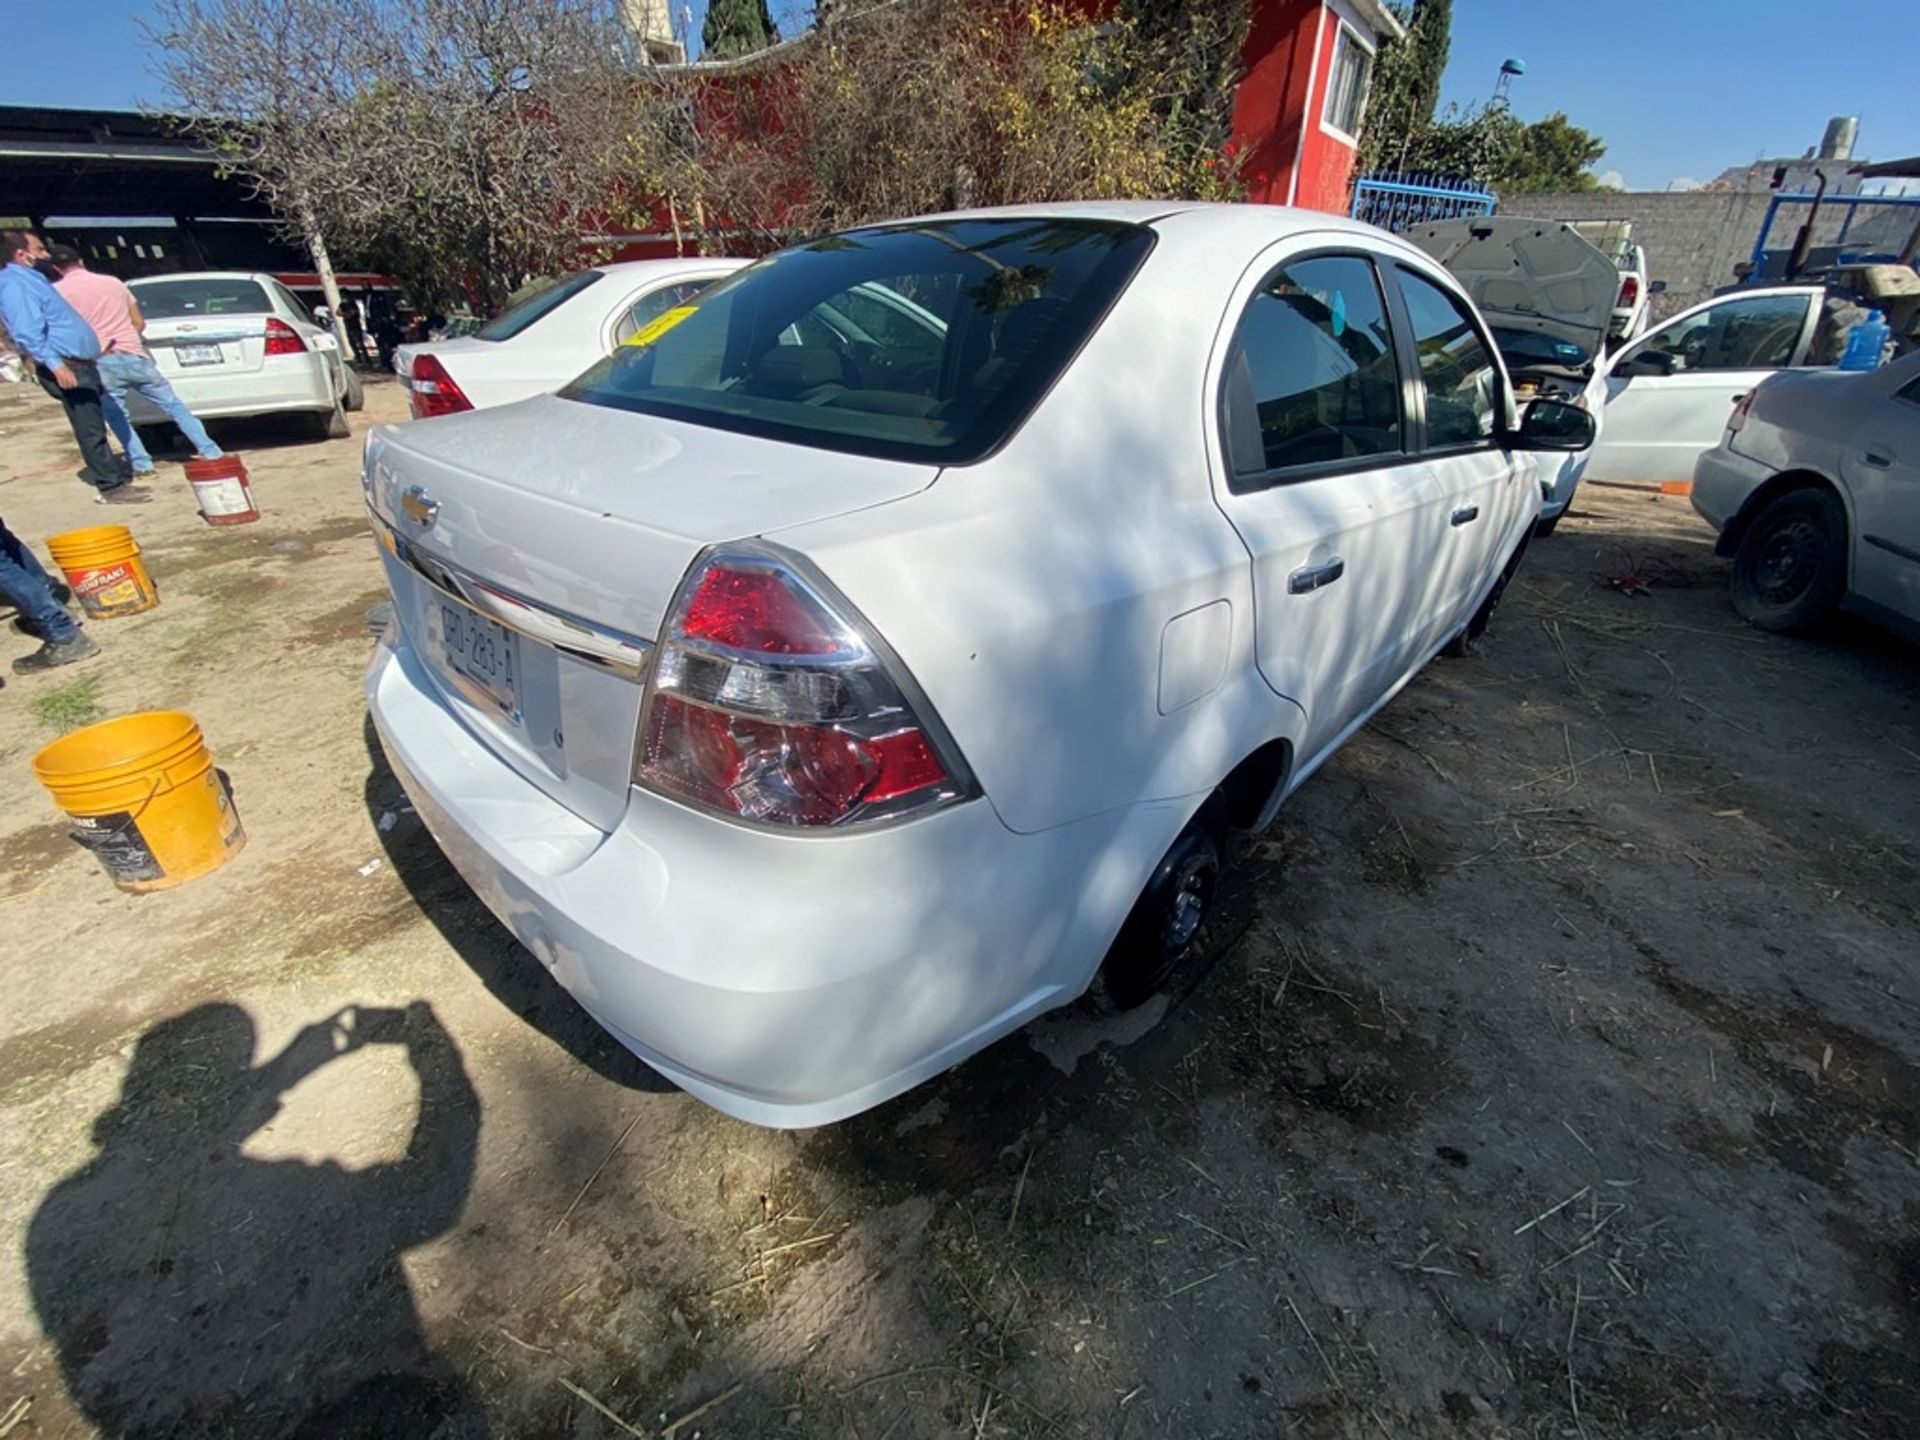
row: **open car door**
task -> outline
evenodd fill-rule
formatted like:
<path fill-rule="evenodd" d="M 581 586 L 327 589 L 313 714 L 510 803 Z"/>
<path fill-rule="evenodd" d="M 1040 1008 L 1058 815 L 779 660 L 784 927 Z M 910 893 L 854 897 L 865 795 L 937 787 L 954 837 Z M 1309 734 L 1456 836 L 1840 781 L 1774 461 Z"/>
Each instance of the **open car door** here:
<path fill-rule="evenodd" d="M 1778 370 L 1807 363 L 1819 312 L 1820 290 L 1802 288 L 1753 290 L 1719 297 L 1680 313 L 1616 353 L 1607 363 L 1600 433 L 1585 470 L 1586 480 L 1674 487 L 1678 494 L 1690 487 L 1696 457 L 1718 443 L 1734 405 L 1756 384 Z"/>

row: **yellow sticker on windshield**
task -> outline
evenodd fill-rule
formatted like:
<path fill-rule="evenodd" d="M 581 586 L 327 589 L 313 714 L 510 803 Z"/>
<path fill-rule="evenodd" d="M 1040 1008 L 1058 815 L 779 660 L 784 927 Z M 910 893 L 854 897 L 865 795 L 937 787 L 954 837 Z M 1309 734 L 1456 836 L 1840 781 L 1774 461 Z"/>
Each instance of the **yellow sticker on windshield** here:
<path fill-rule="evenodd" d="M 643 327 L 623 343 L 628 346 L 644 347 L 653 343 L 677 325 L 696 312 L 698 306 L 688 305 L 667 310 Z"/>

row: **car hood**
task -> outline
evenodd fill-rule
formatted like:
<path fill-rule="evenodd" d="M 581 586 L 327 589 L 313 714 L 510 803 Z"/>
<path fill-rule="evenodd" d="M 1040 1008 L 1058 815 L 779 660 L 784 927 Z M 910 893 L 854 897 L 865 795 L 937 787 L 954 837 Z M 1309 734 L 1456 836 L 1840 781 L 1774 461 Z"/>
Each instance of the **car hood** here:
<path fill-rule="evenodd" d="M 1620 275 L 1611 259 L 1567 223 L 1547 220 L 1492 216 L 1435 222 L 1408 232 L 1405 237 L 1447 268 L 1462 283 L 1488 322 L 1507 328 L 1531 331 L 1581 346 L 1588 356 L 1599 356 L 1620 287 Z"/>

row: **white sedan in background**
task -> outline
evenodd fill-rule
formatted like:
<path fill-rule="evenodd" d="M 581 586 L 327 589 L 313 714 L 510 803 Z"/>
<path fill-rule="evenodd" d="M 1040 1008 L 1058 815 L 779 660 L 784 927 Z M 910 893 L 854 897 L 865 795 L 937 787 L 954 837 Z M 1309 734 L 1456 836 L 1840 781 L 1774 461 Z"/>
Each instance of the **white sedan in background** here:
<path fill-rule="evenodd" d="M 1614 263 L 1572 225 L 1548 220 L 1494 216 L 1437 222 L 1408 236 L 1460 278 L 1491 325 L 1509 370 L 1523 395 L 1543 395 L 1581 405 L 1595 416 L 1598 437 L 1589 452 L 1546 463 L 1540 533 L 1554 530 L 1584 478 L 1685 494 L 1691 486 L 1695 458 L 1717 441 L 1735 404 L 1760 381 L 1783 370 L 1822 363 L 1816 341 L 1824 291 L 1816 285 L 1740 290 L 1698 304 L 1653 327 L 1609 356 L 1604 350 L 1621 276 Z"/>
<path fill-rule="evenodd" d="M 467 337 L 400 346 L 393 366 L 409 389 L 412 415 L 424 418 L 495 406 L 550 392 L 669 314 L 708 286 L 749 262 L 733 258 L 694 257 L 609 264 L 578 272 L 524 299 Z"/>
<path fill-rule="evenodd" d="M 274 276 L 255 272 L 197 272 L 150 277 L 128 282 L 147 325 L 142 338 L 160 370 L 186 405 L 202 420 L 288 413 L 303 416 L 319 435 L 341 438 L 350 432 L 345 414 L 363 406 L 362 380 L 344 359 L 336 340 Z M 168 417 L 136 393 L 129 397 L 130 418 L 138 425 L 163 425 Z"/>
<path fill-rule="evenodd" d="M 1589 414 L 1548 400 L 1519 411 L 1483 320 L 1444 268 L 1382 231 L 1312 211 L 1168 201 L 1056 204 L 899 221 L 809 243 L 744 269 L 551 396 L 375 432 L 365 456 L 365 489 L 396 611 L 365 678 L 371 714 L 392 767 L 459 873 L 564 988 L 640 1058 L 703 1101 L 757 1124 L 817 1126 L 877 1105 L 1089 990 L 1110 1006 L 1134 1005 L 1209 958 L 1225 828 L 1256 828 L 1439 650 L 1462 654 L 1480 634 L 1530 538 L 1541 501 L 1529 450 L 1577 451 L 1592 442 Z"/>
<path fill-rule="evenodd" d="M 1844 606 L 1913 633 L 1920 632 L 1920 352 L 1873 372 L 1810 371 L 1777 375 L 1754 387 L 1734 411 L 1719 445 L 1698 457 L 1691 502 L 1719 534 L 1717 553 L 1733 557 L 1732 600 L 1741 617 L 1764 630 L 1798 631 L 1812 628 Z"/>

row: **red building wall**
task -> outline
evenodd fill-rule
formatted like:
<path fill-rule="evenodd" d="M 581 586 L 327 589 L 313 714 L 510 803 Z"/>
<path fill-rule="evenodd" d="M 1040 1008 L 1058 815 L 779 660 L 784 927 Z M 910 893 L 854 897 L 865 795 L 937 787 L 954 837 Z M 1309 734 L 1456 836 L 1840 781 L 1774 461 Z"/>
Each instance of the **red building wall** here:
<path fill-rule="evenodd" d="M 1293 203 L 1302 207 L 1346 214 L 1348 210 L 1355 148 L 1322 123 L 1341 20 L 1331 5 L 1316 5 L 1317 60 L 1302 117 L 1304 136 Z"/>

